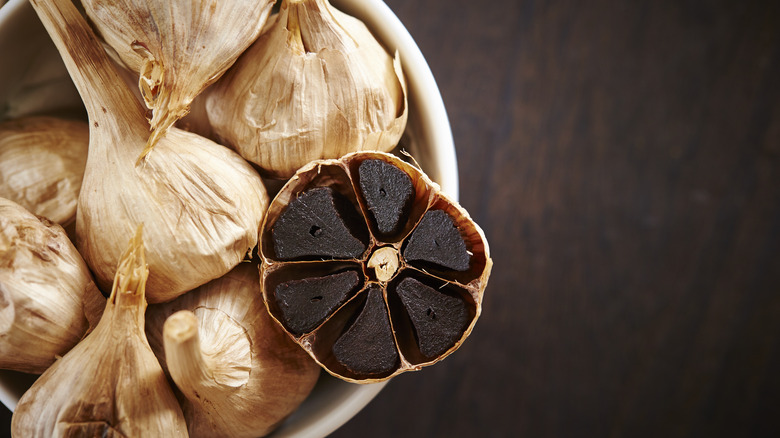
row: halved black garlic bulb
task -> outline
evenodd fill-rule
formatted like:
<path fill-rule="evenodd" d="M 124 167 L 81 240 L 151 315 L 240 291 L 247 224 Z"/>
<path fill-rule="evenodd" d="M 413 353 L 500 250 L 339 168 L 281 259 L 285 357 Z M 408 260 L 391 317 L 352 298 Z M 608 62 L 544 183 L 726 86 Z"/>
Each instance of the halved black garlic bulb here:
<path fill-rule="evenodd" d="M 261 276 L 266 304 L 272 317 L 330 374 L 348 381 L 366 383 L 384 380 L 400 373 L 435 363 L 455 351 L 470 333 L 480 313 L 483 294 L 492 266 L 487 242 L 482 231 L 459 205 L 441 193 L 439 187 L 417 168 L 392 155 L 378 152 L 356 152 L 335 160 L 315 161 L 300 169 L 281 190 L 270 206 L 261 231 Z"/>

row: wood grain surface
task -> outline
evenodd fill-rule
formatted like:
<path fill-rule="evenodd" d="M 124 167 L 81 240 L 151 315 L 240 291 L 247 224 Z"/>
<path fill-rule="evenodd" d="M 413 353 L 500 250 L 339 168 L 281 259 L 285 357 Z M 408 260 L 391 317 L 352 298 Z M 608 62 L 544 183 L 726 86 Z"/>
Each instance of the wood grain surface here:
<path fill-rule="evenodd" d="M 416 39 L 437 80 L 451 121 L 459 162 L 461 203 L 486 232 L 495 264 L 485 297 L 483 316 L 461 349 L 438 365 L 395 378 L 372 403 L 332 436 L 352 437 L 780 437 L 780 91 L 780 2 L 663 0 L 659 1 L 385 0 Z M 2 430 L 8 430 L 9 413 L 2 412 Z"/>
<path fill-rule="evenodd" d="M 458 352 L 437 366 L 397 378 L 362 412 L 333 436 L 342 437 L 569 437 L 780 436 L 780 92 L 780 2 L 684 1 L 548 1 L 386 0 L 420 45 L 438 82 L 449 113 L 459 160 L 462 204 L 486 230 L 495 264 L 486 294 L 483 316 L 469 339 Z"/>

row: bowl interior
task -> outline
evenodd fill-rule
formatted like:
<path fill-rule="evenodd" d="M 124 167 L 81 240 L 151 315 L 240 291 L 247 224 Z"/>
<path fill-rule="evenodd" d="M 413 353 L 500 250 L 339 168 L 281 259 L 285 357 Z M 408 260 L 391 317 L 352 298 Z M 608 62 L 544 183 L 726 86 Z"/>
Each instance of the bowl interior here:
<path fill-rule="evenodd" d="M 442 190 L 456 200 L 458 195 L 458 181 L 456 157 L 449 123 L 441 97 L 428 65 L 412 38 L 399 20 L 382 0 L 330 0 L 335 7 L 364 21 L 380 41 L 391 51 L 399 51 L 409 88 L 409 120 L 400 146 L 410 153 L 432 180 L 440 184 Z M 0 120 L 41 113 L 78 115 L 85 116 L 81 100 L 55 48 L 27 0 L 11 0 L 0 8 L 0 57 L 4 60 L 0 65 Z M 341 426 L 371 401 L 387 382 L 363 385 L 344 382 L 323 372 L 311 395 L 271 436 L 325 436 Z M 22 394 L 34 381 L 36 376 L 10 371 L 0 370 L 0 401 L 12 411 Z"/>

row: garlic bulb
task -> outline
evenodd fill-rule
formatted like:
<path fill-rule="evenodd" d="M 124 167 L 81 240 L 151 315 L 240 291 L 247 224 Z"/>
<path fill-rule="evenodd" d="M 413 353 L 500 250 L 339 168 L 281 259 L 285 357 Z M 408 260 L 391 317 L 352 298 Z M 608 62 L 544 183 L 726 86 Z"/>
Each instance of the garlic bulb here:
<path fill-rule="evenodd" d="M 62 227 L 44 218 L 37 217 L 13 202 L 0 197 L 0 368 L 33 373 L 41 373 L 53 363 L 57 357 L 63 355 L 81 340 L 85 333 L 97 324 L 106 301 L 98 290 L 85 263 L 68 238 Z"/>
<path fill-rule="evenodd" d="M 160 139 L 153 153 L 137 164 L 136 160 L 146 143 L 148 131 L 143 108 L 123 82 L 87 24 L 69 0 L 43 1 L 32 2 L 58 48 L 86 106 L 90 121 L 90 140 L 88 157 L 78 205 L 76 229 L 77 246 L 95 275 L 99 287 L 110 286 L 123 246 L 123 238 L 143 222 L 146 230 L 146 251 L 151 273 L 147 285 L 147 298 L 150 303 L 167 301 L 212 279 L 222 276 L 239 263 L 256 244 L 259 225 L 268 203 L 268 197 L 260 177 L 251 166 L 233 151 L 194 134 L 173 127 Z"/>
<path fill-rule="evenodd" d="M 141 227 L 139 226 L 120 262 L 110 295 L 103 316 L 94 331 L 44 373 L 21 398 L 12 418 L 12 435 L 22 437 L 81 436 L 122 436 L 187 437 L 186 427 L 181 410 L 160 366 L 149 345 L 144 332 L 145 286 L 149 271 L 145 261 Z"/>
<path fill-rule="evenodd" d="M 152 109 L 151 136 L 146 153 L 170 126 L 187 113 L 194 97 L 223 74 L 245 49 L 256 39 L 272 8 L 274 0 L 237 0 L 225 1 L 203 0 L 82 0 L 85 10 L 103 37 L 129 68 L 138 74 L 138 85 L 147 107 Z"/>
<path fill-rule="evenodd" d="M 346 155 L 340 159 L 314 161 L 301 168 L 276 195 L 268 210 L 262 227 L 259 246 L 261 286 L 270 315 L 284 327 L 285 331 L 331 375 L 350 382 L 365 383 L 384 381 L 399 374 L 435 364 L 456 351 L 470 335 L 481 313 L 485 290 L 493 265 L 486 236 L 465 209 L 442 193 L 440 187 L 418 168 L 391 154 L 363 151 Z"/>
<path fill-rule="evenodd" d="M 395 147 L 405 128 L 407 118 L 406 87 L 398 56 L 393 59 L 372 35 L 362 22 L 335 9 L 325 0 L 283 0 L 279 14 L 271 19 L 262 34 L 220 81 L 208 91 L 205 104 L 209 122 L 219 141 L 236 149 L 244 158 L 257 164 L 269 177 L 288 178 L 301 166 L 314 159 L 339 157 L 349 152 L 364 150 L 388 151 Z"/>
<path fill-rule="evenodd" d="M 242 263 L 226 275 L 180 297 L 169 303 L 150 306 L 147 312 L 147 333 L 151 345 L 181 392 L 180 399 L 191 437 L 227 436 L 234 437 L 256 437 L 269 433 L 306 398 L 318 378 L 320 368 L 305 352 L 291 341 L 270 317 L 263 302 L 257 263 Z"/>
<path fill-rule="evenodd" d="M 17 203 L 36 215 L 43 216 L 56 223 L 67 225 L 75 220 L 77 200 L 83 176 L 86 161 L 89 136 L 88 126 L 85 122 L 44 116 L 32 116 L 0 123 L 0 197 L 4 197 Z"/>

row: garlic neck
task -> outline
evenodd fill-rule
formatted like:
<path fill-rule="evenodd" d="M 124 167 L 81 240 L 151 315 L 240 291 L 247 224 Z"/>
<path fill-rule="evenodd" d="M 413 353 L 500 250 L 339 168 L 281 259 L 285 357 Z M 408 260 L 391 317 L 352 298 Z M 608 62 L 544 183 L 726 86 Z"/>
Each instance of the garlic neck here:
<path fill-rule="evenodd" d="M 140 225 L 121 258 L 115 275 L 111 293 L 107 302 L 105 315 L 103 319 L 112 320 L 116 323 L 126 323 L 131 327 L 144 327 L 145 317 L 145 312 L 147 305 L 145 294 L 149 271 L 146 261 L 142 237 L 143 225 Z"/>
<path fill-rule="evenodd" d="M 332 50 L 348 51 L 357 48 L 357 43 L 341 25 L 334 14 L 333 9 L 327 0 L 287 0 L 286 4 L 281 13 L 280 19 L 289 33 L 288 38 L 288 46 L 297 53 L 301 54 L 310 53 L 317 53 L 325 49 Z"/>
<path fill-rule="evenodd" d="M 144 129 L 148 134 L 148 124 L 145 118 L 145 110 L 121 78 L 88 24 L 70 0 L 30 0 L 33 6 L 56 46 L 77 89 L 82 98 L 90 119 L 91 129 L 102 125 L 125 124 L 136 129 Z"/>

